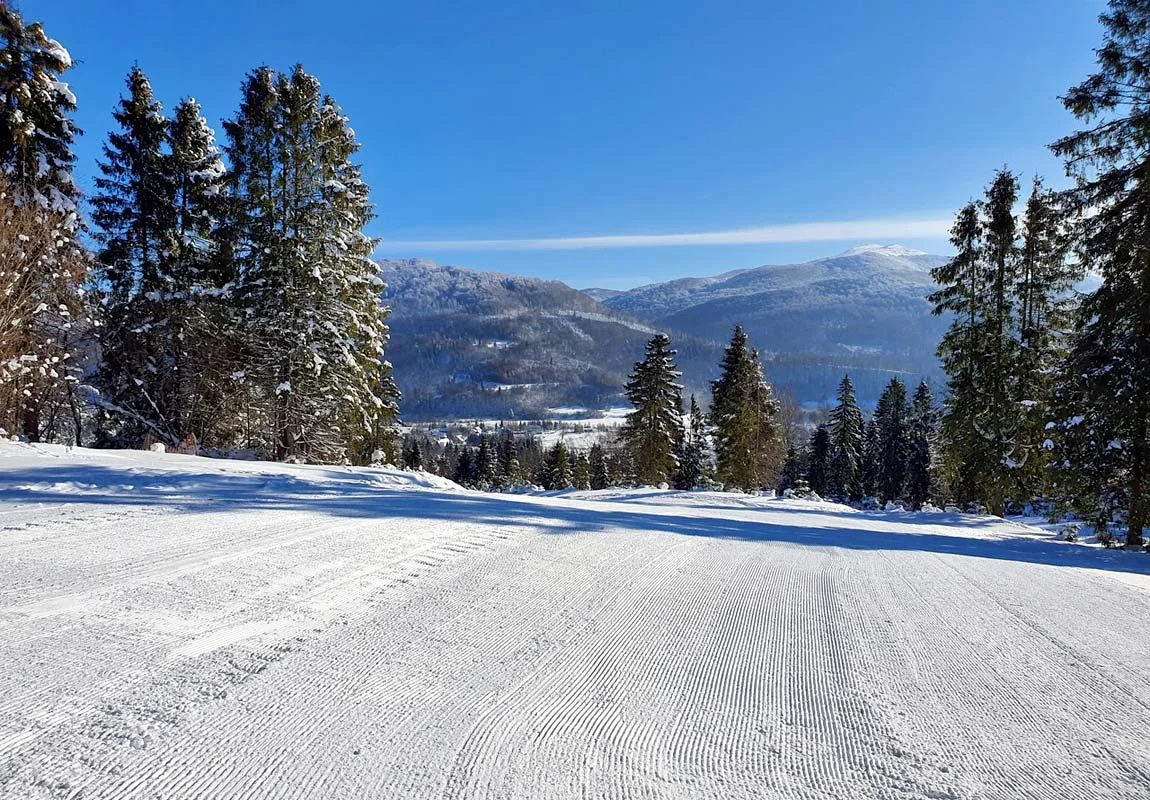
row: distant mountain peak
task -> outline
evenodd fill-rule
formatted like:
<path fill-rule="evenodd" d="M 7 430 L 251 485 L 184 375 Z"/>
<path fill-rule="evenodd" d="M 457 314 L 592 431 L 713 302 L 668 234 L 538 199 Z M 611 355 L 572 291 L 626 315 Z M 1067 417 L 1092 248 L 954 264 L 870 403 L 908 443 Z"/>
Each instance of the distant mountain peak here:
<path fill-rule="evenodd" d="M 923 256 L 928 254 L 923 251 L 898 245 L 867 244 L 849 249 L 839 254 L 839 257 L 856 256 L 871 253 L 895 257 Z"/>

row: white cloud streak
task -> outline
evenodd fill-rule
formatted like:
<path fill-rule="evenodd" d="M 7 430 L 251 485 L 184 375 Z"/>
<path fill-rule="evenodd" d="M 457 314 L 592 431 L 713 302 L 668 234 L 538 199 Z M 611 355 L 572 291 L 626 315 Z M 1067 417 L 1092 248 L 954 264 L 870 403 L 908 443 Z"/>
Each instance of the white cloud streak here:
<path fill-rule="evenodd" d="M 396 241 L 383 241 L 376 252 L 477 251 L 515 251 L 710 246 L 861 240 L 874 241 L 894 241 L 947 237 L 952 219 L 932 218 L 928 219 L 886 219 L 786 224 L 727 231 L 669 234 L 589 236 L 554 238 Z"/>

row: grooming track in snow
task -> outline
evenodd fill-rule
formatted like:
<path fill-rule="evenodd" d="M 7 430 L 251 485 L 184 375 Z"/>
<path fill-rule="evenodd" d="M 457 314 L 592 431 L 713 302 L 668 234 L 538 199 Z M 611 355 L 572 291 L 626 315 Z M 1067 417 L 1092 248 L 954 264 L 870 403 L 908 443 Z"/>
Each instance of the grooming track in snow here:
<path fill-rule="evenodd" d="M 718 494 L 630 490 L 522 497 L 471 493 L 430 475 L 221 461 L 147 453 L 102 452 L 0 443 L 0 796 L 7 798 L 460 798 L 719 798 L 1032 800 L 1150 797 L 1150 557 L 1054 541 L 1041 531 L 986 518 L 939 514 L 863 513 L 835 505 Z"/>

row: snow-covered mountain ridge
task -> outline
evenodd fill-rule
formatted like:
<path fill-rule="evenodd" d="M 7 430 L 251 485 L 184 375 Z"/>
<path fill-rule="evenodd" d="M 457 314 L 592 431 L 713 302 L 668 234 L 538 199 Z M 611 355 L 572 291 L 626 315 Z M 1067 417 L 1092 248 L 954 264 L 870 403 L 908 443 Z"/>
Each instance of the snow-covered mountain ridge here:
<path fill-rule="evenodd" d="M 892 372 L 906 373 L 907 381 L 938 377 L 934 350 L 946 321 L 931 316 L 926 296 L 935 288 L 929 270 L 947 259 L 898 245 L 867 245 L 812 262 L 731 270 L 712 276 L 683 278 L 624 291 L 592 290 L 581 292 L 561 282 L 474 270 L 415 259 L 380 262 L 392 310 L 392 343 L 390 351 L 409 420 L 457 416 L 532 417 L 548 406 L 606 407 L 617 404 L 626 375 L 653 330 L 667 331 L 674 338 L 688 390 L 705 396 L 733 324 L 741 323 L 767 357 L 770 379 L 801 402 L 814 403 L 831 396 L 843 372 L 851 370 L 863 401 L 874 400 Z"/>

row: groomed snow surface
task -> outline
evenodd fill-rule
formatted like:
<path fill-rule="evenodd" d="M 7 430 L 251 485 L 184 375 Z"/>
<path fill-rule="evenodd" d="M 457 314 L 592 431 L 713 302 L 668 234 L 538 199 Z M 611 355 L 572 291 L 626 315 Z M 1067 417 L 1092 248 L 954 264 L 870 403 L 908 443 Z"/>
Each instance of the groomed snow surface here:
<path fill-rule="evenodd" d="M 1150 798 L 1150 557 L 1055 541 L 1043 532 L 982 517 L 859 512 L 831 504 L 730 495 L 640 490 L 525 497 L 488 495 L 410 473 L 217 461 L 145 452 L 102 452 L 2 443 L 0 447 L 0 796 L 7 798 L 819 798 Z"/>

